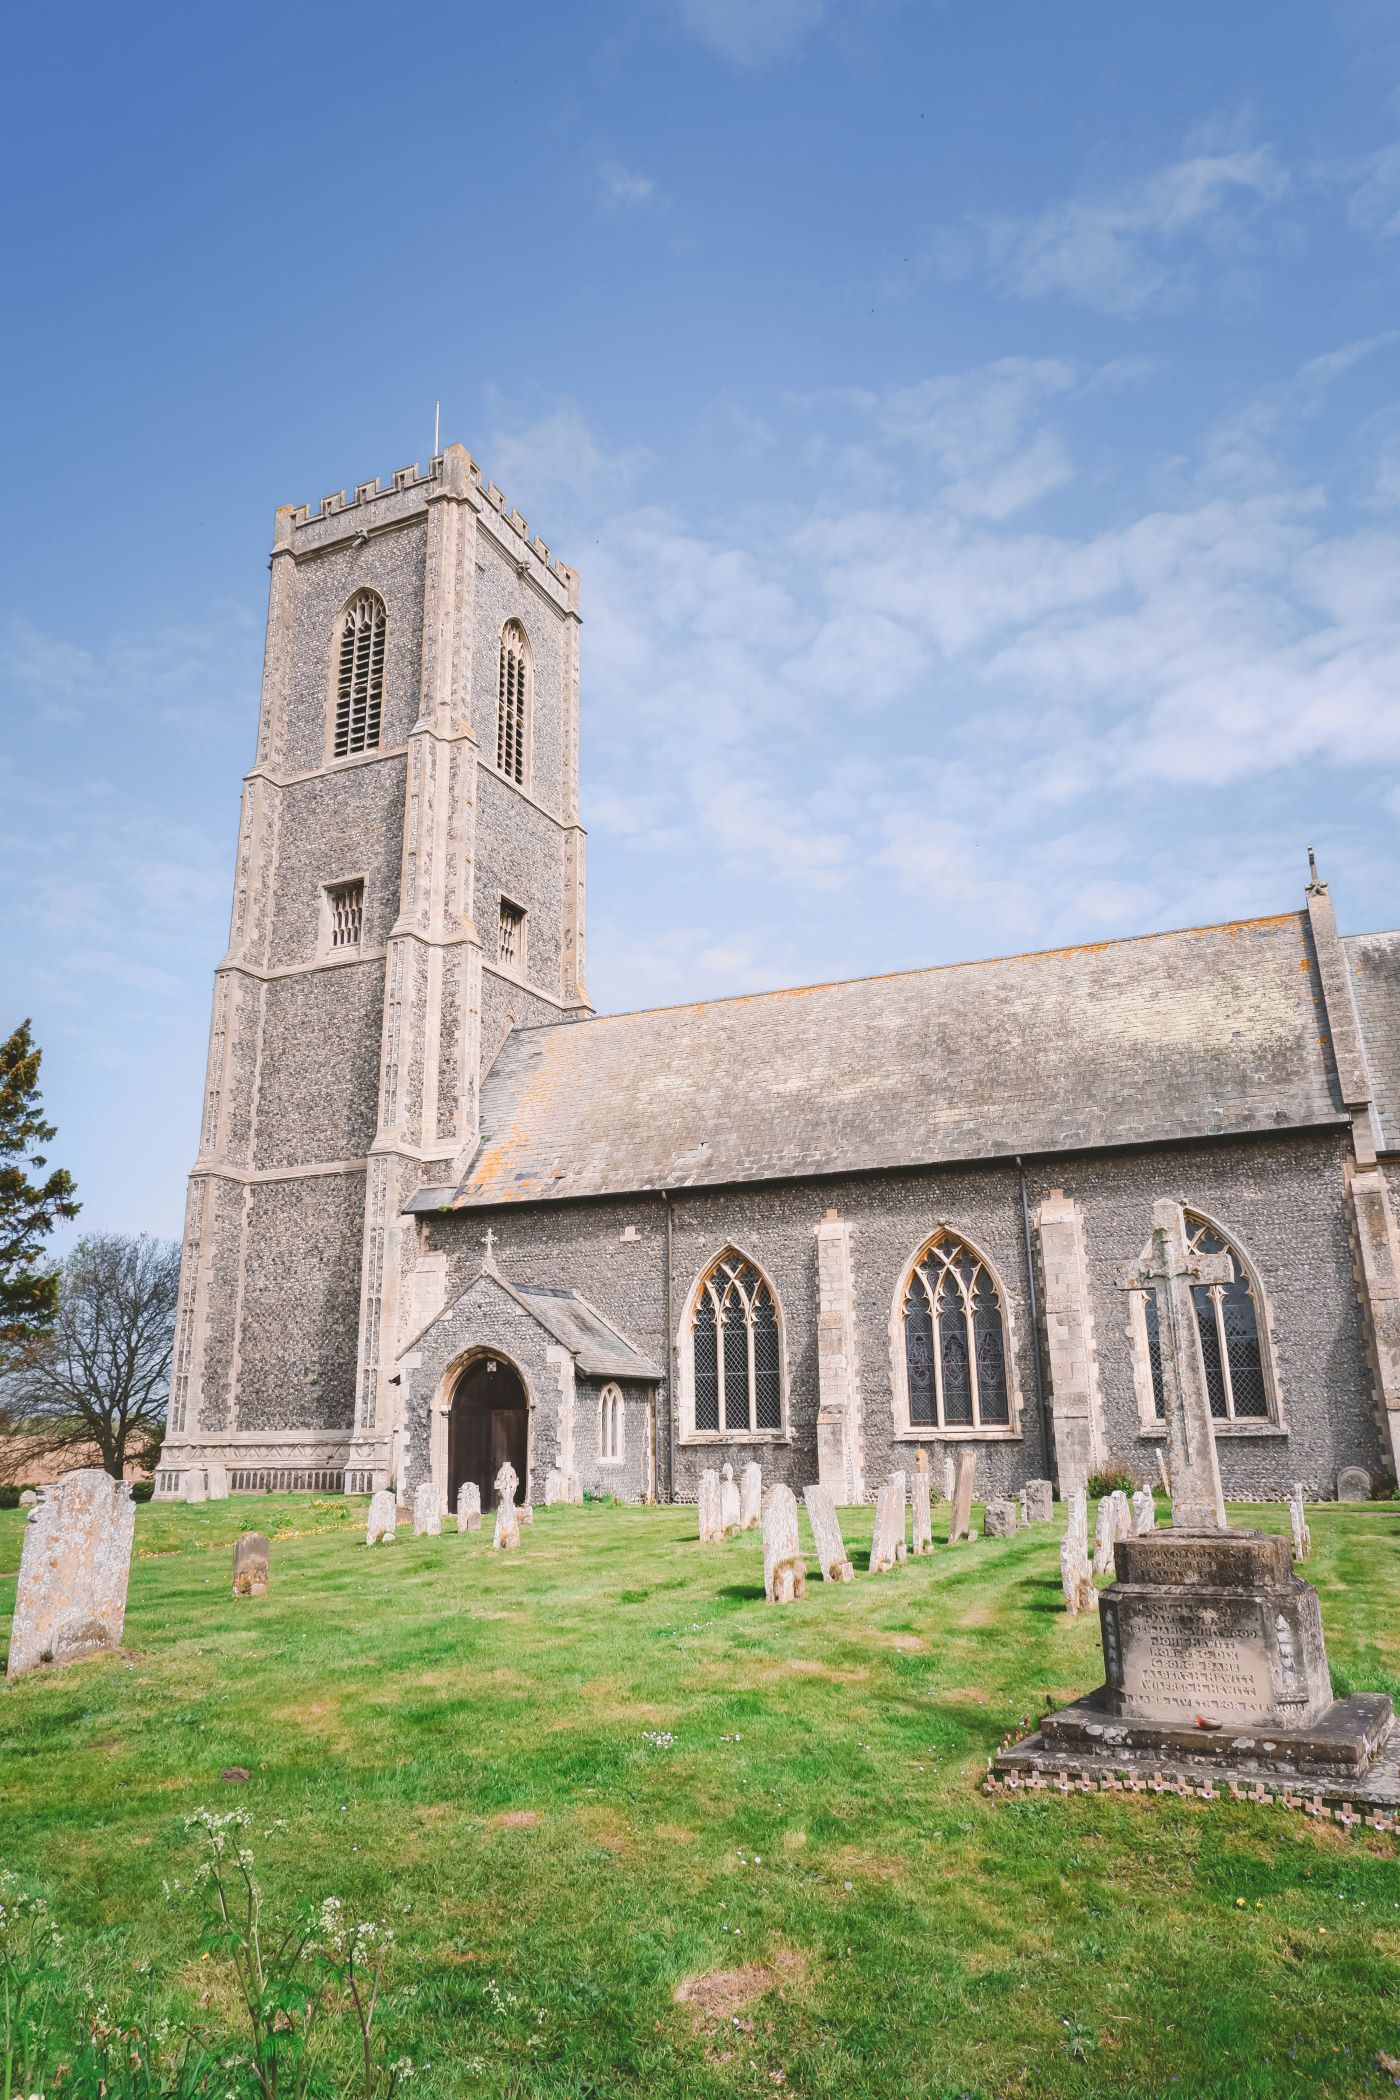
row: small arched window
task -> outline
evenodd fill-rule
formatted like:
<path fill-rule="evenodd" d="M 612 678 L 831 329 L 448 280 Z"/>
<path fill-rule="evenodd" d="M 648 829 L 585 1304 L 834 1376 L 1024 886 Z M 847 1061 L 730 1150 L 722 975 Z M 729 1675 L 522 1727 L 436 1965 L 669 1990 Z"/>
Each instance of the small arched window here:
<path fill-rule="evenodd" d="M 1192 1292 L 1211 1412 L 1216 1420 L 1270 1420 L 1270 1385 L 1261 1336 L 1254 1282 L 1240 1255 L 1207 1219 L 1187 1209 L 1184 1213 L 1189 1251 L 1206 1255 L 1228 1255 L 1233 1276 L 1227 1285 L 1196 1285 Z M 1154 1290 L 1141 1292 L 1146 1350 L 1156 1419 L 1164 1420 L 1165 1406 L 1158 1297 Z"/>
<path fill-rule="evenodd" d="M 782 1428 L 781 1354 L 776 1306 L 772 1291 L 760 1272 L 742 1256 L 732 1252 L 721 1257 L 701 1282 L 692 1319 L 694 1425 L 697 1432 L 780 1433 Z"/>
<path fill-rule="evenodd" d="M 386 629 L 384 604 L 373 591 L 358 592 L 341 615 L 336 664 L 335 718 L 332 756 L 337 758 L 377 748 L 380 742 Z"/>
<path fill-rule="evenodd" d="M 500 645 L 498 715 L 498 771 L 521 785 L 525 779 L 531 665 L 529 644 L 523 626 L 511 620 L 503 630 Z"/>
<path fill-rule="evenodd" d="M 1004 1317 L 997 1286 L 983 1259 L 955 1234 L 940 1231 L 917 1259 L 906 1284 L 902 1310 L 910 1428 L 951 1429 L 1007 1428 L 1011 1419 Z"/>
<path fill-rule="evenodd" d="M 598 1445 L 600 1462 L 612 1464 L 621 1463 L 624 1455 L 624 1406 L 622 1393 L 618 1385 L 610 1383 L 603 1388 L 599 1403 L 599 1434 Z"/>

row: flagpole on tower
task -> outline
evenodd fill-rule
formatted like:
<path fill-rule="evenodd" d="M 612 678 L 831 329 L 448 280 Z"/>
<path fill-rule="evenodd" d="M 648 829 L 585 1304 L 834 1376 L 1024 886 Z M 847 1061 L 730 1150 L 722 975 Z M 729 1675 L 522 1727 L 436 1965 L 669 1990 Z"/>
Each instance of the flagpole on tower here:
<path fill-rule="evenodd" d="M 440 400 L 435 403 L 433 456 L 437 458 L 440 448 L 439 440 L 440 430 Z"/>

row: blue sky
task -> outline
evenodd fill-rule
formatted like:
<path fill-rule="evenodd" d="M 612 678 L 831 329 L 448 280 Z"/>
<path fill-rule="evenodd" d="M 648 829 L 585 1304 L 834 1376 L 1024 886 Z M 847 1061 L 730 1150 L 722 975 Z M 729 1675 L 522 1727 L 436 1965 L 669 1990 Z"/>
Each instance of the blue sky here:
<path fill-rule="evenodd" d="M 1369 5 L 799 0 L 609 0 L 181 9 L 25 9 L 9 30 L 7 468 L 1 625 L 0 861 L 7 890 L 0 1025 L 32 1013 L 45 1053 L 45 1095 L 91 1226 L 177 1233 L 197 1127 L 212 968 L 223 947 L 240 778 L 252 755 L 271 512 L 429 456 L 434 412 L 584 580 L 584 813 L 590 829 L 590 991 L 613 1009 L 1295 908 L 1313 842 L 1348 930 L 1396 923 L 1400 847 L 1400 7 Z"/>

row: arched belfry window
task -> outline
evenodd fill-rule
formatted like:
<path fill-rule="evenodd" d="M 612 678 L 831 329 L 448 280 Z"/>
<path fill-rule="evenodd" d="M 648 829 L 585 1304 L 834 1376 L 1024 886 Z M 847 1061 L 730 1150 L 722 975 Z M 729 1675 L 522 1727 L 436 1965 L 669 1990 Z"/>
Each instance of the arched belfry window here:
<path fill-rule="evenodd" d="M 521 785 L 525 780 L 531 670 L 530 647 L 524 630 L 518 621 L 510 621 L 503 630 L 500 645 L 498 713 L 498 771 Z"/>
<path fill-rule="evenodd" d="M 337 758 L 377 748 L 380 741 L 386 630 L 385 607 L 375 592 L 363 590 L 352 599 L 341 616 L 337 645 L 333 755 Z"/>
<path fill-rule="evenodd" d="M 747 1258 L 730 1250 L 705 1275 L 698 1290 L 691 1322 L 695 1431 L 731 1434 L 781 1433 L 783 1425 L 780 1332 L 774 1295 L 765 1278 Z"/>
<path fill-rule="evenodd" d="M 1256 1284 L 1242 1257 L 1210 1221 L 1188 1209 L 1184 1214 L 1189 1249 L 1202 1255 L 1228 1255 L 1234 1275 L 1228 1284 L 1193 1286 L 1192 1294 L 1211 1413 L 1216 1420 L 1267 1421 L 1273 1418 L 1272 1388 L 1262 1335 Z M 1156 1420 L 1165 1417 L 1159 1303 L 1156 1291 L 1141 1292 L 1142 1327 Z"/>
<path fill-rule="evenodd" d="M 980 1255 L 952 1232 L 939 1231 L 917 1259 L 905 1284 L 902 1311 L 909 1425 L 912 1429 L 950 1430 L 1010 1427 L 1011 1415 L 1005 1324 L 997 1283 Z"/>

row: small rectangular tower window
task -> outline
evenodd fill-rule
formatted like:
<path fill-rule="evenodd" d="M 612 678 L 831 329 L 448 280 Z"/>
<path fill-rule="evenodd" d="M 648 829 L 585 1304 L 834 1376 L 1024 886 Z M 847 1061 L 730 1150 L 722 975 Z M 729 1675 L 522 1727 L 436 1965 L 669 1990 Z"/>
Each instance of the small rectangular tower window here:
<path fill-rule="evenodd" d="M 501 968 L 517 976 L 523 974 L 526 914 L 524 910 L 502 897 L 500 904 L 498 959 Z"/>
<path fill-rule="evenodd" d="M 325 887 L 328 945 L 333 952 L 360 946 L 362 934 L 364 895 L 363 879 Z"/>

